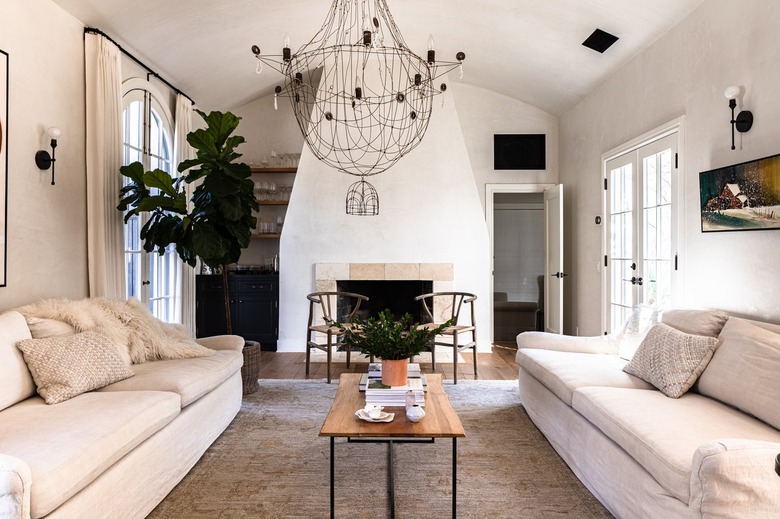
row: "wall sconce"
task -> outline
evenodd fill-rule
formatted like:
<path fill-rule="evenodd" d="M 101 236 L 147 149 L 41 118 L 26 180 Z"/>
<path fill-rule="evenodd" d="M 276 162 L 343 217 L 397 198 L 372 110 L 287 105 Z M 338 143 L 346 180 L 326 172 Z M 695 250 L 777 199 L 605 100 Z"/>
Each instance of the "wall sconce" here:
<path fill-rule="evenodd" d="M 735 151 L 735 141 L 734 128 L 741 133 L 747 132 L 751 129 L 753 122 L 753 115 L 751 111 L 742 111 L 735 117 L 736 99 L 740 93 L 740 87 L 736 86 L 728 86 L 724 92 L 724 96 L 729 100 L 729 106 L 731 110 L 732 142 L 731 149 Z"/>
<path fill-rule="evenodd" d="M 61 130 L 56 127 L 51 127 L 46 131 L 51 139 L 50 144 L 52 149 L 51 156 L 47 151 L 43 150 L 36 152 L 35 159 L 36 166 L 41 170 L 48 170 L 51 166 L 52 174 L 51 185 L 55 185 L 54 174 L 55 169 L 54 165 L 56 161 L 55 156 L 55 149 L 57 146 L 57 140 L 61 135 Z"/>

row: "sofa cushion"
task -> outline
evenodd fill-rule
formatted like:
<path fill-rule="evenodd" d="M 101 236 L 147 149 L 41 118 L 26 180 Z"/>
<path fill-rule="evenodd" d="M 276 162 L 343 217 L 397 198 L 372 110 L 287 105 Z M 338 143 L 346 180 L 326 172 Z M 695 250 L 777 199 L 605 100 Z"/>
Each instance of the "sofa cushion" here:
<path fill-rule="evenodd" d="M 655 389 L 651 385 L 638 378 L 626 373 L 622 369 L 626 362 L 615 355 L 561 352 L 548 350 L 525 349 L 518 351 L 517 358 L 518 363 L 523 370 L 537 379 L 567 404 L 571 406 L 573 391 L 580 387 L 601 386 L 643 389 Z"/>
<path fill-rule="evenodd" d="M 140 390 L 161 391 L 171 391 L 181 396 L 181 406 L 185 407 L 209 392 L 226 380 L 234 373 L 240 370 L 243 363 L 243 356 L 241 352 L 230 350 L 215 351 L 213 355 L 189 359 L 180 359 L 149 362 L 133 366 L 134 377 L 103 387 L 98 391 L 136 391 Z"/>
<path fill-rule="evenodd" d="M 39 394 L 44 398 L 47 404 L 56 404 L 80 394 L 132 376 L 133 372 L 129 369 L 114 343 L 105 336 L 94 332 L 84 332 L 76 335 L 22 340 L 17 343 L 32 374 Z"/>
<path fill-rule="evenodd" d="M 660 309 L 658 321 L 688 334 L 714 337 L 718 337 L 722 329 L 729 317 L 727 313 L 719 310 L 705 310 L 674 308 Z"/>
<path fill-rule="evenodd" d="M 651 474 L 658 483 L 679 500 L 689 504 L 692 462 L 697 448 L 708 441 L 727 438 L 739 438 L 780 442 L 779 431 L 737 410 L 712 399 L 690 392 L 677 399 L 667 398 L 658 391 L 647 391 L 619 388 L 589 387 L 576 390 L 573 397 L 573 408 L 581 414 L 630 455 Z"/>
<path fill-rule="evenodd" d="M 652 384 L 670 398 L 680 398 L 696 381 L 712 357 L 714 349 L 718 342 L 717 338 L 688 334 L 661 323 L 655 323 L 647 334 L 630 362 L 622 369 L 626 372 L 632 374 Z"/>
<path fill-rule="evenodd" d="M 697 388 L 699 392 L 745 411 L 780 429 L 780 335 L 739 318 L 731 318 L 726 324 L 720 336 L 721 342 L 709 365 L 700 378 Z"/>
<path fill-rule="evenodd" d="M 28 464 L 32 472 L 31 503 L 32 517 L 43 517 L 89 484 L 124 455 L 171 421 L 180 411 L 179 396 L 173 393 L 155 392 L 129 392 L 103 393 L 89 392 L 56 405 L 48 405 L 39 397 L 30 398 L 7 409 L 0 413 L 0 452 L 17 457 Z"/>
<path fill-rule="evenodd" d="M 16 311 L 0 314 L 0 410 L 4 409 L 34 395 L 36 390 L 34 381 L 21 352 L 16 345 L 18 341 L 31 338 L 30 332 L 23 316 Z"/>

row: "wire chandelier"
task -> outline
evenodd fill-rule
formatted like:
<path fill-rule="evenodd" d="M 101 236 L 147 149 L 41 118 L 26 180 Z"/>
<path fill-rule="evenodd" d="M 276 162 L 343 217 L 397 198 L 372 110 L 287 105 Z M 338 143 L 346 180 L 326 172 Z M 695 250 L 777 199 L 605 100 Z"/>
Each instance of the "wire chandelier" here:
<path fill-rule="evenodd" d="M 433 36 L 429 36 L 426 60 L 421 58 L 408 48 L 384 0 L 334 0 L 321 29 L 309 42 L 293 53 L 286 35 L 281 55 L 264 55 L 255 44 L 251 49 L 258 61 L 257 72 L 261 73 L 265 64 L 285 76 L 284 84 L 275 88 L 274 104 L 279 96 L 289 98 L 299 127 L 308 146 L 319 160 L 336 169 L 361 178 L 348 190 L 346 212 L 353 215 L 378 215 L 379 201 L 376 189 L 365 179 L 388 169 L 421 142 L 429 123 L 434 96 L 447 90 L 446 83 L 434 84 L 440 77 L 457 68 L 462 72 L 463 52 L 458 52 L 454 62 L 436 61 Z"/>

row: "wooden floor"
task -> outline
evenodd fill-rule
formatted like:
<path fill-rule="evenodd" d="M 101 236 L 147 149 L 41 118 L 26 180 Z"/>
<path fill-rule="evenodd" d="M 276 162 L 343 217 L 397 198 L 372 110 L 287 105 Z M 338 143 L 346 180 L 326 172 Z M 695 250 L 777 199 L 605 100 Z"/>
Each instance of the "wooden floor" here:
<path fill-rule="evenodd" d="M 280 353 L 263 351 L 260 358 L 260 379 L 322 379 L 327 377 L 327 367 L 325 362 L 311 363 L 309 376 L 305 376 L 305 353 Z M 511 342 L 495 344 L 492 353 L 478 353 L 478 380 L 516 380 L 518 376 L 518 366 L 515 360 L 516 350 Z M 439 361 L 434 372 L 431 368 L 430 363 L 421 363 L 421 371 L 428 374 L 433 372 L 442 374 L 444 380 L 451 380 L 453 373 L 453 363 Z M 368 364 L 352 362 L 349 369 L 342 363 L 332 363 L 332 378 L 337 379 L 341 373 L 358 373 L 366 370 Z M 473 380 L 472 353 L 462 353 L 464 361 L 458 364 L 458 380 Z"/>

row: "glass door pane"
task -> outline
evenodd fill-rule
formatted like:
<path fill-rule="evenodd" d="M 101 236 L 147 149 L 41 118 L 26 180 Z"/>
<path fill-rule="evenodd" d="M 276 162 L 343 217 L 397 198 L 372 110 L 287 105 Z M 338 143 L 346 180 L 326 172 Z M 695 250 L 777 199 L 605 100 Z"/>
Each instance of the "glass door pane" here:
<path fill-rule="evenodd" d="M 641 302 L 652 306 L 664 306 L 672 303 L 672 276 L 673 260 L 672 237 L 672 190 L 675 147 L 676 138 L 670 136 L 639 149 L 642 167 L 642 197 L 643 203 L 641 221 L 643 239 L 638 254 L 641 269 L 637 275 L 643 279 L 641 294 Z"/>
<path fill-rule="evenodd" d="M 618 326 L 626 320 L 633 307 L 635 298 L 633 287 L 629 281 L 633 275 L 635 264 L 633 257 L 634 251 L 634 200 L 633 196 L 635 180 L 634 175 L 634 165 L 630 158 L 620 158 L 609 165 L 608 182 L 610 189 L 609 220 L 610 240 L 609 259 L 607 263 L 611 266 L 609 280 L 609 308 L 610 322 L 614 323 L 612 327 Z"/>

